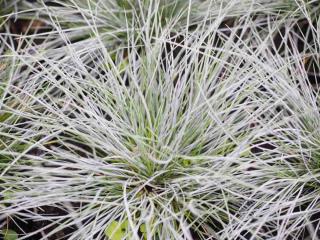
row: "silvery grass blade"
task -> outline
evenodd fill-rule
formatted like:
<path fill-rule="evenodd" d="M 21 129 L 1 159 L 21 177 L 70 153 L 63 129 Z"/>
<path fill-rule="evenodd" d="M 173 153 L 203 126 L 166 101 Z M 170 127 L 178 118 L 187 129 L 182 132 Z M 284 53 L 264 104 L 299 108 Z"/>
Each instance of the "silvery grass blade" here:
<path fill-rule="evenodd" d="M 139 51 L 134 34 L 130 35 L 130 46 L 124 55 L 121 49 L 111 53 L 101 40 L 88 52 L 77 49 L 75 44 L 68 44 L 68 58 L 60 62 L 57 57 L 47 58 L 40 52 L 28 52 L 19 56 L 30 69 L 31 75 L 19 71 L 20 76 L 28 76 L 28 81 L 24 86 L 31 98 L 27 105 L 30 109 L 28 130 L 37 140 L 30 146 L 32 151 L 18 156 L 27 162 L 19 161 L 2 171 L 3 185 L 9 196 L 0 201 L 7 208 L 0 210 L 1 216 L 35 222 L 45 220 L 49 223 L 35 231 L 22 234 L 20 239 L 26 239 L 37 234 L 41 234 L 41 239 L 59 236 L 62 232 L 69 239 L 209 239 L 232 235 L 232 231 L 246 225 L 250 220 L 239 215 L 250 208 L 250 200 L 256 204 L 255 192 L 258 197 L 272 194 L 271 190 L 259 186 L 263 163 L 249 152 L 254 147 L 257 136 L 263 135 L 269 126 L 257 124 L 257 117 L 265 112 L 266 104 L 256 101 L 255 96 L 259 91 L 261 77 L 257 69 L 252 68 L 252 59 L 249 54 L 250 41 L 235 41 L 238 37 L 235 30 L 231 36 L 221 35 L 213 25 L 208 31 L 198 34 L 185 34 L 183 45 L 171 40 L 170 34 L 164 33 L 154 40 L 144 39 L 149 52 Z M 48 215 L 43 210 L 47 205 L 61 210 L 64 214 Z M 243 232 L 236 232 L 237 236 L 245 237 Z M 221 45 L 216 45 L 217 37 L 222 41 Z M 83 58 L 84 53 L 90 56 Z M 178 53 L 173 52 L 179 47 Z"/>

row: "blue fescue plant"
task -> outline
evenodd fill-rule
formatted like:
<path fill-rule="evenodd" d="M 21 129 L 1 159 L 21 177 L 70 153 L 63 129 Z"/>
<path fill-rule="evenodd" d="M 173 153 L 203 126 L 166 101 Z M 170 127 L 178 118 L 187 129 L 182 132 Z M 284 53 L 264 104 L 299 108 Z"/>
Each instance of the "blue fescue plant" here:
<path fill-rule="evenodd" d="M 109 0 L 105 1 L 97 0 L 87 0 L 47 1 L 40 0 L 29 2 L 25 1 L 18 6 L 21 11 L 20 16 L 32 19 L 36 16 L 44 22 L 51 31 L 41 34 L 41 36 L 47 36 L 50 40 L 47 45 L 40 46 L 50 50 L 62 47 L 71 42 L 81 50 L 102 42 L 108 50 L 118 50 L 121 48 L 127 48 L 131 41 L 128 37 L 128 33 L 135 36 L 136 44 L 143 46 L 147 43 L 162 35 L 162 33 L 170 31 L 171 36 L 181 43 L 182 39 L 176 38 L 181 34 L 203 31 L 213 26 L 217 27 L 223 26 L 225 21 L 233 21 L 240 19 L 249 15 L 258 17 L 263 15 L 265 20 L 267 16 L 280 16 L 285 17 L 288 12 L 294 12 L 298 8 L 295 1 L 279 0 L 234 0 L 230 1 L 220 0 L 127 0 Z M 227 24 L 225 30 L 232 28 L 232 24 Z M 64 53 L 69 50 L 61 49 Z M 311 3 L 306 4 L 308 7 Z M 116 57 L 111 55 L 112 58 Z"/>
<path fill-rule="evenodd" d="M 33 98 L 27 105 L 32 113 L 28 117 L 28 132 L 30 136 L 37 136 L 32 148 L 38 154 L 26 153 L 21 157 L 26 161 L 18 161 L 10 167 L 15 177 L 3 175 L 4 186 L 10 186 L 10 198 L 1 201 L 9 207 L 1 212 L 12 217 L 37 221 L 45 219 L 51 223 L 20 238 L 27 238 L 44 231 L 43 240 L 59 232 L 74 229 L 67 235 L 68 239 L 207 239 L 231 236 L 235 230 L 246 224 L 239 214 L 249 207 L 248 200 L 254 192 L 264 193 L 264 189 L 258 190 L 255 176 L 248 177 L 248 170 L 255 165 L 250 150 L 257 135 L 265 128 L 261 126 L 254 127 L 257 115 L 265 110 L 253 99 L 255 91 L 259 91 L 259 81 L 252 80 L 252 73 L 242 66 L 246 57 L 246 50 L 241 50 L 234 39 L 238 36 L 226 37 L 215 27 L 203 33 L 185 35 L 183 44 L 176 43 L 166 33 L 146 44 L 147 51 L 141 51 L 141 46 L 135 46 L 135 34 L 131 35 L 131 46 L 124 57 L 121 49 L 112 57 L 107 47 L 101 42 L 87 52 L 76 51 L 72 43 L 67 46 L 71 53 L 67 62 L 57 61 L 35 55 L 29 57 L 39 61 L 25 86 Z M 51 206 L 61 209 L 66 213 L 58 216 L 44 216 L 39 213 L 44 206 Z M 92 66 L 82 59 L 83 54 L 88 54 L 97 64 Z M 222 46 L 216 44 L 217 37 L 222 42 Z M 247 233 L 234 232 L 240 237 Z M 173 50 L 179 47 L 178 54 Z M 19 57 L 27 58 L 28 54 Z"/>
<path fill-rule="evenodd" d="M 0 36 L 6 43 L 1 53 L 1 60 L 6 70 L 1 72 L 0 155 L 2 159 L 0 177 L 1 186 L 0 213 L 1 227 L 10 221 L 20 228 L 18 239 L 106 239 L 110 240 L 131 239 L 260 239 L 317 239 L 319 228 L 317 217 L 319 213 L 319 94 L 307 81 L 311 71 L 317 77 L 319 49 L 319 24 L 314 16 L 318 8 L 311 8 L 315 1 L 174 1 L 92 1 L 68 1 L 37 1 L 33 3 L 21 3 L 21 16 L 34 18 L 34 13 L 52 29 L 48 32 L 22 36 L 24 47 L 12 48 L 9 43 L 12 35 L 5 33 Z M 292 27 L 302 15 L 310 25 L 309 35 L 314 41 L 295 32 Z M 18 224 L 25 222 L 35 223 L 44 221 L 38 229 L 24 229 Z M 285 28 L 281 45 L 285 49 L 277 48 L 274 37 Z M 221 24 L 230 17 L 237 18 L 236 24 L 221 28 Z M 43 37 L 43 42 L 37 45 L 32 40 Z M 47 208 L 56 210 L 53 215 Z"/>
<path fill-rule="evenodd" d="M 256 59 L 255 67 L 265 79 L 261 81 L 261 92 L 256 95 L 256 101 L 267 102 L 269 106 L 263 114 L 257 117 L 260 125 L 269 124 L 270 128 L 261 138 L 255 147 L 259 146 L 259 152 L 255 154 L 260 164 L 264 164 L 262 182 L 258 184 L 261 188 L 270 190 L 270 194 L 259 194 L 252 195 L 253 200 L 260 196 L 260 201 L 256 201 L 247 213 L 246 217 L 251 219 L 250 224 L 239 230 L 252 229 L 255 235 L 260 236 L 264 239 L 318 239 L 320 231 L 319 215 L 320 211 L 320 197 L 319 135 L 319 123 L 319 61 L 319 22 L 314 23 L 312 13 L 304 12 L 308 28 L 302 32 L 293 30 L 294 24 L 286 24 L 285 33 L 282 40 L 283 50 L 275 51 L 270 34 L 263 39 L 256 39 L 251 41 L 263 47 L 259 48 L 259 53 L 253 54 Z"/>

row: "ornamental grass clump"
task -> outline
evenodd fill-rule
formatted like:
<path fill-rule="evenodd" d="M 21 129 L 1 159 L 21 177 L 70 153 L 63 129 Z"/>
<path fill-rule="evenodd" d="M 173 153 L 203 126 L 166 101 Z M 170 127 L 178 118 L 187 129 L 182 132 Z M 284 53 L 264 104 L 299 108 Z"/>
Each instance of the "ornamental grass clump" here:
<path fill-rule="evenodd" d="M 293 24 L 285 25 L 285 33 L 281 43 L 282 47 L 275 51 L 266 44 L 264 48 L 260 48 L 259 59 L 261 59 L 260 74 L 267 76 L 261 83 L 260 91 L 255 96 L 256 101 L 267 102 L 269 106 L 262 115 L 257 116 L 261 125 L 272 123 L 264 135 L 258 136 L 258 142 L 255 146 L 256 150 L 255 154 L 260 164 L 264 164 L 263 182 L 257 183 L 261 188 L 269 189 L 272 194 L 260 195 L 260 200 L 255 202 L 247 213 L 247 217 L 251 219 L 246 228 L 240 228 L 241 230 L 250 229 L 258 236 L 266 236 L 262 239 L 318 239 L 320 228 L 319 216 L 320 210 L 319 193 L 319 173 L 319 90 L 319 24 L 314 24 L 314 20 L 306 13 L 307 29 L 302 30 Z M 263 42 L 272 43 L 270 35 Z M 257 39 L 258 44 L 262 44 L 261 40 Z M 257 198 L 254 194 L 251 198 Z"/>
<path fill-rule="evenodd" d="M 319 235 L 320 231 L 320 224 L 319 220 L 320 208 L 320 176 L 319 153 L 320 146 L 319 135 L 319 94 L 318 89 L 315 90 L 311 85 L 307 83 L 307 72 L 303 70 L 303 62 L 301 59 L 291 66 L 302 72 L 291 78 L 295 81 L 284 84 L 285 90 L 281 89 L 285 95 L 277 95 L 282 102 L 283 111 L 282 118 L 279 122 L 279 127 L 275 129 L 276 133 L 272 140 L 275 148 L 272 152 L 281 155 L 281 161 L 275 162 L 277 169 L 273 180 L 274 188 L 279 181 L 279 189 L 283 194 L 277 201 L 275 209 L 278 215 L 281 211 L 285 215 L 281 218 L 283 222 L 280 225 L 283 236 L 310 237 L 315 237 Z M 270 217 L 270 221 L 274 222 L 276 218 Z"/>
<path fill-rule="evenodd" d="M 318 8 L 315 1 L 179 1 L 149 0 L 133 1 L 73 1 L 19 1 L 20 12 L 15 16 L 41 22 L 42 32 L 36 29 L 23 35 L 10 34 L 7 25 L 0 37 L 1 60 L 0 105 L 0 226 L 6 238 L 10 236 L 20 239 L 105 239 L 109 240 L 132 239 L 253 239 L 317 239 L 319 234 L 319 181 L 320 153 L 318 73 L 319 69 L 319 24 L 316 17 Z M 301 30 L 301 24 L 308 24 L 307 31 Z"/>
<path fill-rule="evenodd" d="M 264 187 L 275 190 L 273 195 L 265 195 L 259 204 L 252 208 L 253 215 L 261 220 L 260 222 L 252 225 L 251 227 L 257 227 L 257 231 L 264 231 L 265 226 L 269 226 L 269 234 L 275 239 L 285 239 L 293 237 L 297 239 L 302 239 L 307 238 L 316 239 L 320 232 L 320 224 L 319 220 L 320 208 L 320 201 L 319 197 L 320 191 L 319 179 L 320 175 L 319 156 L 319 92 L 306 83 L 307 79 L 299 80 L 293 74 L 289 76 L 298 82 L 291 82 L 291 80 L 282 85 L 283 89 L 277 87 L 277 92 L 274 96 L 274 100 L 277 100 L 277 106 L 281 108 L 281 112 L 274 113 L 277 119 L 269 132 L 269 136 L 264 136 L 263 140 L 266 145 L 262 152 L 258 154 L 259 158 L 267 162 Z"/>
<path fill-rule="evenodd" d="M 263 130 L 263 126 L 255 127 L 256 115 L 264 111 L 257 102 L 250 98 L 260 85 L 259 81 L 252 80 L 252 72 L 242 67 L 246 60 L 246 50 L 241 50 L 232 38 L 228 38 L 216 30 L 203 33 L 184 36 L 184 45 L 180 45 L 164 34 L 154 42 L 147 44 L 149 52 L 141 51 L 141 46 L 135 46 L 134 34 L 126 55 L 120 50 L 114 59 L 103 44 L 97 45 L 91 53 L 100 67 L 81 61 L 82 52 L 73 51 L 73 44 L 67 46 L 73 53 L 67 62 L 52 61 L 48 58 L 40 60 L 25 86 L 34 97 L 28 106 L 33 110 L 28 122 L 29 134 L 37 137 L 28 154 L 22 155 L 28 162 L 18 161 L 10 167 L 15 176 L 4 176 L 3 180 L 11 191 L 10 198 L 1 201 L 9 207 L 1 211 L 13 219 L 36 222 L 46 220 L 48 223 L 36 230 L 25 233 L 22 239 L 42 234 L 41 240 L 63 233 L 69 239 L 207 239 L 231 235 L 224 229 L 235 229 L 246 224 L 241 218 L 241 212 L 249 209 L 248 199 L 253 192 L 257 192 L 256 179 L 260 175 L 248 177 L 248 170 L 255 164 L 250 152 L 256 136 Z M 47 206 L 57 209 L 60 214 L 49 215 L 43 210 Z M 239 238 L 248 232 L 235 232 Z M 181 48 L 178 52 L 174 51 L 177 45 Z M 261 194 L 268 190 L 260 189 Z M 219 45 L 215 42 L 220 37 Z"/>
<path fill-rule="evenodd" d="M 66 44 L 71 43 L 78 47 L 77 51 L 81 51 L 85 48 L 89 48 L 101 41 L 109 51 L 127 48 L 131 42 L 128 38 L 128 33 L 134 35 L 136 42 L 136 46 L 144 46 L 149 42 L 160 36 L 165 32 L 170 32 L 172 38 L 179 42 L 184 40 L 180 38 L 186 33 L 191 32 L 201 32 L 213 26 L 216 28 L 220 27 L 224 27 L 226 32 L 233 28 L 237 23 L 241 23 L 242 19 L 248 16 L 259 18 L 263 21 L 269 17 L 272 18 L 280 16 L 284 18 L 290 13 L 295 12 L 298 8 L 297 3 L 285 0 L 280 1 L 276 0 L 269 1 L 263 0 L 234 0 L 230 1 L 220 0 L 217 1 L 207 0 L 109 0 L 105 1 L 89 0 L 45 1 L 42 0 L 38 1 L 25 1 L 18 4 L 21 11 L 18 16 L 31 19 L 36 17 L 46 24 L 47 31 L 39 35 L 46 36 L 50 41 L 40 47 L 59 53 L 53 49 L 60 48 Z M 312 7 L 312 1 L 305 6 Z M 69 50 L 64 49 L 63 54 Z"/>

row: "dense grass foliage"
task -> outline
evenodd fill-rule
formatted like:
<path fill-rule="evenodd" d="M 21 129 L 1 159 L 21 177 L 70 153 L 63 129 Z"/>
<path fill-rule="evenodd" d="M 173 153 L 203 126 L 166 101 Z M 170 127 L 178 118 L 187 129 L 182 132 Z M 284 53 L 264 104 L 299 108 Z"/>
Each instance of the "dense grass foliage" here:
<path fill-rule="evenodd" d="M 163 240 L 168 239 L 255 239 L 259 240 L 316 239 L 320 238 L 320 169 L 319 70 L 320 38 L 319 5 L 317 1 L 211 0 L 130 0 L 0 1 L 0 179 L 0 233 L 4 239 L 105 239 L 110 240 L 133 239 Z"/>

